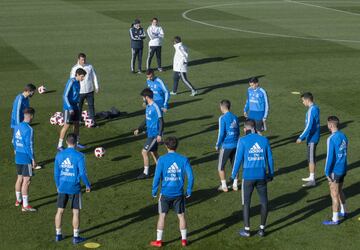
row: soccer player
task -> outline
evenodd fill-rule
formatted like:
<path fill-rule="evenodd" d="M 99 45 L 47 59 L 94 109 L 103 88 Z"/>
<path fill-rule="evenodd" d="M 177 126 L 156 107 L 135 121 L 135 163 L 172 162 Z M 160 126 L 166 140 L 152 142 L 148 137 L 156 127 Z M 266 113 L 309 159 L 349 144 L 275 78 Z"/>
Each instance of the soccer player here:
<path fill-rule="evenodd" d="M 325 167 L 325 174 L 329 182 L 330 193 L 332 200 L 332 208 L 333 214 L 331 220 L 327 220 L 322 223 L 325 225 L 337 225 L 340 223 L 339 216 L 346 218 L 346 213 L 345 196 L 342 189 L 347 170 L 347 158 L 348 140 L 344 133 L 339 130 L 339 121 L 338 117 L 334 116 L 329 116 L 327 120 L 327 126 L 331 133 L 327 140 L 327 155 Z"/>
<path fill-rule="evenodd" d="M 27 84 L 24 89 L 23 93 L 17 95 L 13 103 L 13 106 L 11 116 L 11 128 L 14 129 L 14 127 L 21 123 L 24 119 L 24 111 L 25 109 L 30 107 L 29 101 L 29 97 L 30 98 L 35 94 L 36 88 L 37 87 L 32 84 Z"/>
<path fill-rule="evenodd" d="M 158 143 L 160 143 L 162 139 L 164 124 L 162 112 L 158 105 L 157 105 L 153 99 L 153 93 L 150 88 L 145 88 L 141 93 L 143 100 L 146 105 L 145 119 L 140 125 L 134 132 L 135 137 L 146 128 L 147 134 L 147 139 L 143 149 L 142 150 L 142 155 L 144 163 L 144 171 L 136 179 L 144 179 L 149 178 L 149 152 L 150 152 L 156 164 L 159 157 L 157 151 L 158 147 Z"/>
<path fill-rule="evenodd" d="M 156 55 L 158 67 L 158 71 L 163 71 L 162 67 L 161 66 L 161 52 L 162 44 L 164 37 L 164 32 L 162 28 L 158 23 L 158 18 L 154 17 L 151 24 L 147 29 L 147 33 L 150 39 L 149 44 L 149 49 L 147 61 L 147 69 L 150 69 L 152 59 L 154 55 L 155 53 Z"/>
<path fill-rule="evenodd" d="M 244 116 L 247 118 L 255 121 L 256 131 L 261 134 L 262 132 L 266 130 L 266 120 L 268 116 L 269 108 L 269 104 L 267 94 L 265 90 L 259 86 L 259 82 L 257 77 L 252 77 L 249 81 L 250 88 L 249 86 L 247 93 L 247 98 L 246 103 L 244 109 Z"/>
<path fill-rule="evenodd" d="M 86 62 L 86 55 L 83 53 L 78 53 L 78 59 L 77 64 L 72 67 L 70 75 L 70 79 L 75 77 L 75 73 L 78 68 L 83 68 L 86 72 L 86 74 L 83 81 L 80 82 L 80 90 L 79 111 L 80 115 L 83 109 L 83 105 L 86 98 L 88 104 L 89 118 L 94 121 L 94 125 L 91 127 L 93 128 L 97 127 L 95 119 L 94 95 L 94 92 L 99 93 L 99 85 L 96 73 L 93 66 Z"/>
<path fill-rule="evenodd" d="M 159 77 L 155 76 L 154 71 L 155 70 L 149 69 L 148 69 L 146 73 L 146 77 L 147 79 L 146 83 L 148 87 L 152 90 L 154 96 L 153 99 L 157 105 L 161 108 L 163 112 L 166 112 L 168 109 L 169 96 L 170 96 L 169 92 L 164 82 Z"/>
<path fill-rule="evenodd" d="M 56 235 L 55 240 L 56 242 L 63 240 L 61 228 L 62 224 L 62 216 L 68 202 L 70 201 L 71 207 L 73 214 L 72 225 L 73 223 L 73 244 L 77 244 L 87 240 L 79 236 L 80 216 L 80 209 L 82 209 L 81 192 L 81 186 L 80 181 L 81 179 L 86 186 L 86 192 L 91 192 L 91 187 L 87 175 L 84 155 L 75 149 L 77 141 L 77 135 L 73 133 L 69 133 L 66 138 L 67 148 L 57 154 L 55 159 L 54 176 L 56 186 L 58 194 L 57 201 L 57 212 L 55 218 Z"/>
<path fill-rule="evenodd" d="M 224 192 L 228 192 L 228 189 L 225 176 L 225 166 L 229 158 L 232 165 L 235 156 L 236 150 L 239 134 L 239 123 L 238 119 L 230 110 L 231 106 L 231 102 L 228 100 L 222 100 L 220 103 L 220 109 L 223 115 L 220 116 L 219 121 L 219 125 L 218 138 L 216 144 L 216 151 L 219 151 L 219 155 L 218 170 L 221 182 L 221 186 L 217 189 Z M 236 191 L 238 190 L 237 178 L 235 178 L 233 184 L 233 190 Z"/>
<path fill-rule="evenodd" d="M 299 144 L 306 139 L 307 143 L 307 152 L 309 172 L 309 177 L 301 179 L 306 183 L 302 187 L 312 187 L 316 185 L 315 179 L 316 157 L 316 147 L 319 141 L 320 137 L 320 111 L 319 107 L 315 104 L 313 100 L 313 96 L 309 91 L 301 95 L 302 101 L 305 107 L 308 107 L 308 110 L 306 114 L 305 123 L 305 128 L 295 143 Z"/>
<path fill-rule="evenodd" d="M 146 37 L 146 35 L 143 29 L 140 25 L 140 21 L 139 19 L 135 19 L 135 20 L 131 27 L 129 31 L 130 34 L 131 44 L 132 55 L 131 60 L 131 72 L 136 74 L 135 70 L 135 66 L 136 58 L 138 58 L 138 69 L 137 73 L 140 74 L 142 73 L 142 63 L 143 45 L 143 41 Z"/>
<path fill-rule="evenodd" d="M 80 87 L 80 81 L 83 81 L 87 73 L 84 69 L 78 68 L 75 72 L 75 77 L 69 79 L 66 85 L 63 96 L 63 101 L 64 117 L 65 123 L 61 130 L 57 149 L 59 151 L 63 150 L 63 140 L 71 124 L 73 124 L 74 128 L 74 132 L 77 136 L 78 141 L 79 139 L 79 123 L 81 114 L 79 113 Z M 83 148 L 85 147 L 78 143 L 76 147 Z"/>
<path fill-rule="evenodd" d="M 243 165 L 242 180 L 242 195 L 243 215 L 245 227 L 238 233 L 243 237 L 250 237 L 250 209 L 251 197 L 255 187 L 258 193 L 261 205 L 261 223 L 257 234 L 261 237 L 265 237 L 265 228 L 268 212 L 267 182 L 272 181 L 274 174 L 274 166 L 270 144 L 267 138 L 256 133 L 255 126 L 255 122 L 251 120 L 247 120 L 244 125 L 244 131 L 246 135 L 240 138 L 237 145 L 237 150 L 235 158 L 235 161 L 232 173 L 232 179 L 235 179 L 241 165 Z"/>
<path fill-rule="evenodd" d="M 34 154 L 34 136 L 32 127 L 30 125 L 35 113 L 35 109 L 28 107 L 21 111 L 23 114 L 23 121 L 14 127 L 13 140 L 14 149 L 15 155 L 15 161 L 17 168 L 17 180 L 15 185 L 16 199 L 15 206 L 19 206 L 22 205 L 22 212 L 34 212 L 37 210 L 29 205 L 29 188 L 33 174 L 33 170 L 36 165 Z"/>
<path fill-rule="evenodd" d="M 174 44 L 175 52 L 173 60 L 173 69 L 174 73 L 173 78 L 174 82 L 173 91 L 170 92 L 171 95 L 176 95 L 179 81 L 181 77 L 181 79 L 184 83 L 191 91 L 191 96 L 195 96 L 197 93 L 197 91 L 190 82 L 187 77 L 188 52 L 187 47 L 183 44 L 181 39 L 179 36 L 175 36 L 174 39 Z"/>
<path fill-rule="evenodd" d="M 158 192 L 158 188 L 161 181 L 161 187 L 158 204 L 159 212 L 159 216 L 157 224 L 157 237 L 156 241 L 152 241 L 150 244 L 156 247 L 162 247 L 162 239 L 165 222 L 165 218 L 170 208 L 174 209 L 178 216 L 181 235 L 181 242 L 182 246 L 187 246 L 187 234 L 185 214 L 185 197 L 189 198 L 191 195 L 194 179 L 192 169 L 188 159 L 176 152 L 178 145 L 178 141 L 176 137 L 169 137 L 165 139 L 165 143 L 168 153 L 159 158 L 156 168 L 152 188 L 152 196 L 155 198 Z M 186 192 L 184 195 L 185 174 L 187 177 L 187 187 Z"/>

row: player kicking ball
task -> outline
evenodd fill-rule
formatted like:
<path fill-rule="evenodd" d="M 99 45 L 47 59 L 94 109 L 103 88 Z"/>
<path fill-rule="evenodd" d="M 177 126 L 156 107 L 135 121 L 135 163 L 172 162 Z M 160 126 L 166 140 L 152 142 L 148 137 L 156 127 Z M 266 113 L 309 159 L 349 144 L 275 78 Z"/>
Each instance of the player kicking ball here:
<path fill-rule="evenodd" d="M 33 143 L 34 145 L 34 136 L 32 127 L 30 125 L 35 113 L 35 109 L 29 107 L 22 110 L 23 116 L 23 121 L 17 125 L 13 127 L 14 131 L 13 137 L 13 141 L 15 156 L 15 161 L 17 168 L 17 180 L 15 186 L 16 195 L 16 199 L 15 206 L 19 206 L 22 205 L 22 212 L 34 212 L 37 210 L 30 206 L 28 201 L 29 185 L 30 187 L 31 178 L 33 175 L 33 169 L 35 168 L 36 164 L 34 156 Z"/>
<path fill-rule="evenodd" d="M 225 167 L 229 158 L 233 165 L 234 161 L 239 134 L 239 123 L 238 119 L 230 110 L 231 106 L 231 102 L 228 100 L 222 100 L 220 103 L 220 109 L 223 115 L 219 119 L 219 126 L 218 137 L 217 142 L 215 148 L 219 153 L 218 171 L 221 182 L 221 184 L 218 189 L 219 191 L 228 192 L 228 187 L 226 182 L 225 171 Z M 232 187 L 234 191 L 238 191 L 238 179 L 236 178 L 233 183 Z"/>
<path fill-rule="evenodd" d="M 142 98 L 144 103 L 146 104 L 145 119 L 140 125 L 134 132 L 134 135 L 137 136 L 138 134 L 146 129 L 147 135 L 147 139 L 143 149 L 141 153 L 143 158 L 144 164 L 144 171 L 136 179 L 146 179 L 150 177 L 149 170 L 149 152 L 150 152 L 156 164 L 159 157 L 157 151 L 158 147 L 158 143 L 160 143 L 162 139 L 164 124 L 162 113 L 159 107 L 155 102 L 153 98 L 153 92 L 150 88 L 145 88 L 141 93 Z"/>
<path fill-rule="evenodd" d="M 336 225 L 340 224 L 339 216 L 345 218 L 346 216 L 345 196 L 342 189 L 343 188 L 343 184 L 347 169 L 347 156 L 348 140 L 344 133 L 339 130 L 339 126 L 340 120 L 335 116 L 330 116 L 327 121 L 327 125 L 331 133 L 327 140 L 327 155 L 325 169 L 325 173 L 327 178 L 329 182 L 330 193 L 332 200 L 332 208 L 333 214 L 331 220 L 326 220 L 322 223 L 327 226 Z"/>
<path fill-rule="evenodd" d="M 73 133 L 69 133 L 66 138 L 66 142 L 69 147 L 58 153 L 55 158 L 54 177 L 58 194 L 57 201 L 57 212 L 55 218 L 56 235 L 55 240 L 57 242 L 63 240 L 62 229 L 61 231 L 62 221 L 62 217 L 65 209 L 68 202 L 70 202 L 71 208 L 73 212 L 73 217 L 72 221 L 73 227 L 73 244 L 78 244 L 86 240 L 86 239 L 79 236 L 80 216 L 80 209 L 82 208 L 81 195 L 81 187 L 80 180 L 82 180 L 86 186 L 86 192 L 90 192 L 91 190 L 89 181 L 87 175 L 84 155 L 76 150 L 77 135 Z"/>
<path fill-rule="evenodd" d="M 80 98 L 80 82 L 84 80 L 86 73 L 85 69 L 79 68 L 75 72 L 75 77 L 69 79 L 66 85 L 63 96 L 63 101 L 64 117 L 65 123 L 61 130 L 58 143 L 57 150 L 60 151 L 64 150 L 63 145 L 63 141 L 67 131 L 72 124 L 74 127 L 74 132 L 77 136 L 78 141 L 79 139 L 79 129 L 80 115 L 81 117 L 79 104 Z M 77 142 L 77 148 L 83 148 L 85 147 Z"/>
<path fill-rule="evenodd" d="M 168 212 L 172 207 L 178 215 L 180 232 L 181 232 L 181 242 L 182 246 L 188 246 L 187 238 L 187 234 L 185 214 L 185 198 L 189 198 L 191 195 L 194 179 L 192 169 L 188 159 L 176 152 L 178 145 L 178 141 L 176 137 L 169 137 L 165 139 L 165 145 L 168 153 L 159 158 L 156 168 L 152 188 L 152 196 L 157 198 L 158 188 L 161 182 L 160 194 L 158 204 L 159 212 L 159 216 L 157 224 L 157 240 L 150 242 L 150 245 L 156 247 L 162 247 L 163 243 L 162 239 L 165 225 L 165 219 Z M 187 190 L 185 196 L 184 193 L 185 174 L 187 177 Z"/>

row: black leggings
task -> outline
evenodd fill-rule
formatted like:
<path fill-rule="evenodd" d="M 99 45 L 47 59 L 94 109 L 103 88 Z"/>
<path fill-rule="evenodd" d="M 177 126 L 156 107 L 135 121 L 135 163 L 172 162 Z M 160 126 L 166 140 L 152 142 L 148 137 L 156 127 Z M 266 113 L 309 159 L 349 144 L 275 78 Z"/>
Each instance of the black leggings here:
<path fill-rule="evenodd" d="M 179 80 L 181 79 L 184 83 L 191 91 L 195 91 L 195 89 L 189 80 L 188 80 L 186 72 L 178 72 L 174 71 L 173 80 L 174 80 L 173 91 L 174 92 L 176 93 L 177 91 Z"/>
<path fill-rule="evenodd" d="M 131 51 L 132 51 L 131 64 L 131 71 L 135 72 L 135 66 L 136 58 L 138 58 L 138 71 L 141 71 L 142 69 L 142 60 L 143 48 L 132 48 Z"/>
<path fill-rule="evenodd" d="M 250 227 L 250 211 L 251 197 L 254 189 L 255 187 L 257 191 L 260 199 L 261 209 L 261 225 L 265 226 L 267 218 L 268 212 L 268 203 L 267 188 L 267 184 L 266 180 L 242 180 L 242 194 L 243 214 L 243 218 L 245 226 L 246 227 Z"/>
<path fill-rule="evenodd" d="M 157 61 L 158 67 L 159 68 L 161 68 L 161 46 L 150 46 L 149 49 L 146 65 L 147 69 L 150 69 L 151 65 L 151 62 L 154 55 L 156 54 Z"/>

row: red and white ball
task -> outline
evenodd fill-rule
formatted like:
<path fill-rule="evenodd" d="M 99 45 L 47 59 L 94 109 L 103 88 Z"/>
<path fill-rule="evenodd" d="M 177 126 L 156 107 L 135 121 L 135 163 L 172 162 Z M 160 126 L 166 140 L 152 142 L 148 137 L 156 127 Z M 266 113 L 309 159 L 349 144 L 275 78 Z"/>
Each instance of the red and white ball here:
<path fill-rule="evenodd" d="M 55 112 L 54 116 L 59 117 L 63 117 L 63 113 L 61 112 Z"/>
<path fill-rule="evenodd" d="M 39 94 L 42 94 L 46 92 L 46 87 L 42 85 L 43 86 L 38 87 L 38 90 Z"/>
<path fill-rule="evenodd" d="M 105 149 L 102 147 L 97 147 L 96 149 L 95 147 L 94 153 L 96 158 L 102 158 L 105 154 Z"/>
<path fill-rule="evenodd" d="M 85 122 L 85 126 L 89 128 L 93 126 L 94 126 L 95 123 L 93 119 L 86 119 Z"/>
<path fill-rule="evenodd" d="M 88 119 L 89 117 L 88 111 L 85 110 L 81 112 L 83 113 L 81 114 L 84 121 Z"/>
<path fill-rule="evenodd" d="M 57 117 L 57 124 L 60 126 L 64 126 L 65 122 L 64 118 L 61 116 L 62 117 Z"/>
<path fill-rule="evenodd" d="M 50 124 L 52 125 L 56 125 L 58 122 L 58 117 L 54 116 L 53 115 L 50 119 Z"/>

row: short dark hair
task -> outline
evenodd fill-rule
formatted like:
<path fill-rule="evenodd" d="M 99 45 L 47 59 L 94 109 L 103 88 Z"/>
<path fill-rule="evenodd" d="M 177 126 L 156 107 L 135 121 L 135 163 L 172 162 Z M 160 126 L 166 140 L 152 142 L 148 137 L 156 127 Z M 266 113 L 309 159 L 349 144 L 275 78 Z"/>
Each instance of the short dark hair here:
<path fill-rule="evenodd" d="M 231 102 L 229 100 L 225 99 L 221 101 L 220 104 L 220 105 L 226 107 L 229 111 L 231 107 Z"/>
<path fill-rule="evenodd" d="M 336 116 L 329 116 L 327 119 L 328 123 L 332 123 L 333 124 L 338 128 L 338 127 L 340 123 L 340 121 L 338 117 Z"/>
<path fill-rule="evenodd" d="M 180 36 L 176 36 L 175 35 L 174 40 L 176 43 L 180 43 L 181 41 L 181 37 Z"/>
<path fill-rule="evenodd" d="M 75 75 L 81 75 L 85 76 L 87 74 L 85 70 L 81 68 L 78 68 L 75 73 Z"/>
<path fill-rule="evenodd" d="M 144 97 L 148 97 L 152 99 L 153 99 L 153 92 L 150 88 L 146 88 L 142 90 L 140 94 L 140 95 Z"/>
<path fill-rule="evenodd" d="M 146 75 L 148 75 L 152 74 L 153 75 L 154 74 L 154 70 L 153 69 L 149 69 L 146 71 Z"/>
<path fill-rule="evenodd" d="M 24 91 L 35 91 L 36 90 L 36 86 L 34 84 L 30 83 L 26 85 L 24 89 Z"/>
<path fill-rule="evenodd" d="M 66 137 L 66 142 L 71 145 L 75 145 L 77 142 L 77 135 L 74 133 L 69 133 Z"/>
<path fill-rule="evenodd" d="M 164 142 L 167 148 L 171 150 L 176 150 L 178 146 L 178 140 L 177 138 L 173 136 L 168 136 L 170 137 L 165 138 L 165 141 Z"/>
<path fill-rule="evenodd" d="M 258 83 L 259 82 L 258 77 L 252 77 L 249 79 L 249 83 Z"/>
<path fill-rule="evenodd" d="M 308 100 L 313 101 L 314 98 L 312 93 L 310 92 L 306 92 L 302 94 L 301 97 L 302 98 Z"/>
<path fill-rule="evenodd" d="M 78 59 L 82 58 L 86 58 L 86 54 L 84 53 L 79 53 L 78 55 Z"/>
<path fill-rule="evenodd" d="M 158 21 L 158 18 L 157 17 L 153 17 L 151 21 L 155 21 L 154 20 Z"/>
<path fill-rule="evenodd" d="M 250 129 L 255 129 L 255 121 L 251 119 L 247 119 L 244 123 L 244 127 Z"/>
<path fill-rule="evenodd" d="M 31 107 L 27 107 L 29 108 L 25 108 L 23 112 L 24 114 L 28 114 L 33 115 L 35 114 L 35 109 Z"/>

